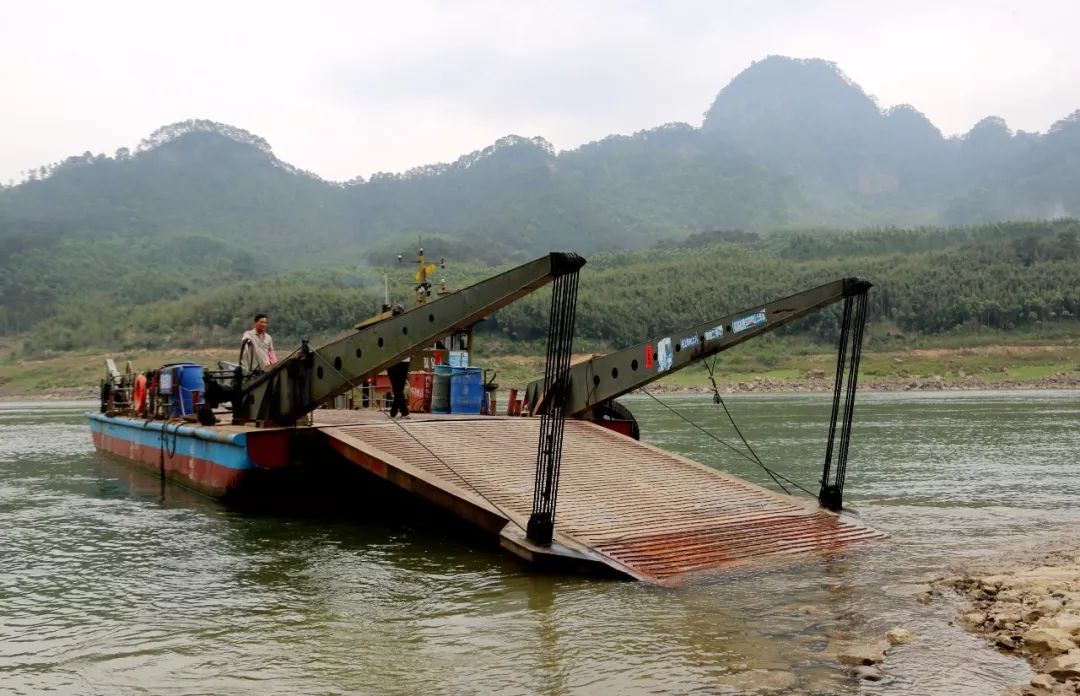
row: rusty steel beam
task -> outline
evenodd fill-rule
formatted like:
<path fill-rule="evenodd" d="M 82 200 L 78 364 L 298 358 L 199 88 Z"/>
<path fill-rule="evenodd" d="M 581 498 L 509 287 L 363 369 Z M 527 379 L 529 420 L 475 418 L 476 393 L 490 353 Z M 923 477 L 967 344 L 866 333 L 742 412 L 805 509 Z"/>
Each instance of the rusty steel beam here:
<path fill-rule="evenodd" d="M 275 365 L 266 373 L 246 383 L 234 403 L 234 422 L 258 421 L 279 425 L 288 425 L 357 385 L 365 377 L 376 374 L 410 356 L 417 350 L 457 331 L 464 330 L 501 308 L 549 283 L 557 277 L 578 271 L 586 261 L 575 254 L 551 253 L 545 256 L 375 324 L 363 327 L 346 336 L 314 350 L 305 342 L 297 353 Z"/>
<path fill-rule="evenodd" d="M 573 365 L 571 369 L 570 385 L 565 408 L 566 415 L 580 415 L 604 403 L 757 336 L 769 332 L 847 297 L 864 292 L 872 285 L 866 280 L 850 277 L 841 279 L 779 299 L 764 303 L 691 327 L 671 332 L 667 335 Z M 546 400 L 541 379 L 527 385 L 526 396 L 534 414 L 543 412 Z"/>

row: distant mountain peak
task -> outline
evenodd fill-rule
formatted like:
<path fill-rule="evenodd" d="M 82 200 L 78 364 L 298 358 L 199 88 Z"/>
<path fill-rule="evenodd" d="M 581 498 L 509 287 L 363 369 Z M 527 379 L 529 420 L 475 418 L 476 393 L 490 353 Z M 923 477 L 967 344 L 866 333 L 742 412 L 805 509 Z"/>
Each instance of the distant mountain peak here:
<path fill-rule="evenodd" d="M 1056 122 L 1050 127 L 1049 132 L 1055 134 L 1073 130 L 1080 127 L 1080 108 L 1062 119 Z"/>
<path fill-rule="evenodd" d="M 244 129 L 227 124 L 204 119 L 190 119 L 160 127 L 141 141 L 137 147 L 136 152 L 139 156 L 147 156 L 169 146 L 205 136 L 220 138 L 244 146 L 252 148 L 261 153 L 272 166 L 293 174 L 321 181 L 321 177 L 313 173 L 294 166 L 278 158 L 267 140 Z"/>
<path fill-rule="evenodd" d="M 373 179 L 385 180 L 402 179 L 415 179 L 441 176 L 452 170 L 466 170 L 499 155 L 521 153 L 527 156 L 538 155 L 544 159 L 553 159 L 556 155 L 554 146 L 547 140 L 539 135 L 530 138 L 514 134 L 510 134 L 500 138 L 485 148 L 471 152 L 460 157 L 451 164 L 441 163 L 415 167 L 402 174 L 379 173 Z"/>
<path fill-rule="evenodd" d="M 900 104 L 884 110 L 884 115 L 889 126 L 891 134 L 895 137 L 902 134 L 907 136 L 921 139 L 927 142 L 939 142 L 944 140 L 943 134 L 923 113 L 910 104 Z"/>
<path fill-rule="evenodd" d="M 250 145 L 269 155 L 273 156 L 273 151 L 268 141 L 243 129 L 227 124 L 204 119 L 189 119 L 160 127 L 140 142 L 137 148 L 137 152 L 144 152 L 155 149 L 185 136 L 196 133 L 209 133 L 221 136 L 239 143 Z"/>
<path fill-rule="evenodd" d="M 705 115 L 702 130 L 725 130 L 755 123 L 786 126 L 808 115 L 824 118 L 877 117 L 882 115 L 874 99 L 852 80 L 833 62 L 818 58 L 802 59 L 773 55 L 750 65 L 721 90 Z"/>
<path fill-rule="evenodd" d="M 498 150 L 523 147 L 527 149 L 538 149 L 549 155 L 554 155 L 555 151 L 554 146 L 547 140 L 540 136 L 536 136 L 529 138 L 514 134 L 510 134 L 499 139 L 491 146 L 481 152 L 490 154 Z"/>
<path fill-rule="evenodd" d="M 992 136 L 993 137 L 1012 137 L 1012 132 L 1003 118 L 996 116 L 989 116 L 982 119 L 972 127 L 970 131 L 965 135 L 965 138 Z"/>
<path fill-rule="evenodd" d="M 930 122 L 924 113 L 912 105 L 904 103 L 890 107 L 883 112 L 888 117 L 916 121 L 923 121 Z"/>

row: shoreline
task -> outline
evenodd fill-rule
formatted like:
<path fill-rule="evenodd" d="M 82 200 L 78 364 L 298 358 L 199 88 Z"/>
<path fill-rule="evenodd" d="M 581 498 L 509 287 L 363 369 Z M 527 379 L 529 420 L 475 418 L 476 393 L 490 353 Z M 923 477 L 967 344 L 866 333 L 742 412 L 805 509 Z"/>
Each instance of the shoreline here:
<path fill-rule="evenodd" d="M 72 387 L 68 388 L 55 388 L 37 392 L 29 391 L 7 391 L 0 389 L 0 402 L 64 401 L 79 401 L 90 400 L 95 402 L 99 400 L 99 389 L 95 387 Z"/>
<path fill-rule="evenodd" d="M 1071 539 L 1040 548 L 1017 550 L 975 562 L 931 583 L 935 595 L 959 595 L 964 601 L 956 610 L 957 623 L 970 633 L 983 637 L 999 651 L 1025 659 L 1036 674 L 1028 685 L 1014 687 L 1011 693 L 1027 696 L 1060 696 L 1080 694 L 1080 540 Z"/>
<path fill-rule="evenodd" d="M 1032 390 L 1080 389 L 1080 373 L 1070 374 L 1062 373 L 1039 379 L 1004 379 L 988 380 L 971 377 L 960 380 L 947 380 L 941 377 L 888 379 L 860 379 L 858 385 L 859 392 L 938 391 Z M 789 380 L 764 377 L 759 379 L 717 384 L 722 393 L 832 393 L 834 386 L 832 380 Z M 712 385 L 654 385 L 649 386 L 650 391 L 669 394 L 712 394 Z"/>
<path fill-rule="evenodd" d="M 948 380 L 941 378 L 870 379 L 860 380 L 858 387 L 860 392 L 963 391 L 1020 390 L 1024 391 L 1080 389 L 1080 373 L 1063 373 L 1040 379 L 1002 379 L 988 380 L 971 377 L 960 380 Z M 830 393 L 834 390 L 832 381 L 823 379 L 783 379 L 764 377 L 758 379 L 718 383 L 721 394 L 763 393 L 785 394 Z M 96 400 L 99 394 L 97 386 L 59 387 L 42 390 L 6 390 L 0 387 L 0 401 L 18 402 L 35 401 Z M 712 385 L 687 385 L 652 383 L 647 389 L 654 394 L 671 395 L 708 395 L 713 393 Z"/>
<path fill-rule="evenodd" d="M 924 391 L 1080 389 L 1080 341 L 1070 338 L 1051 343 L 1025 342 L 880 350 L 864 354 L 858 387 L 865 392 Z M 126 352 L 112 355 L 96 352 L 74 353 L 33 360 L 0 359 L 0 400 L 65 399 L 96 399 L 106 357 L 132 362 L 137 368 L 193 360 L 209 363 L 230 357 L 225 348 L 205 348 Z M 832 393 L 836 359 L 833 353 L 792 353 L 774 345 L 762 351 L 725 354 L 716 369 L 717 383 L 722 394 L 753 393 Z M 544 373 L 543 356 L 497 352 L 476 352 L 475 363 L 497 376 L 503 398 L 508 387 L 521 387 Z M 681 370 L 649 384 L 648 391 L 660 394 L 712 394 L 712 387 L 704 370 Z M 583 360 L 593 353 L 576 354 L 573 360 Z"/>

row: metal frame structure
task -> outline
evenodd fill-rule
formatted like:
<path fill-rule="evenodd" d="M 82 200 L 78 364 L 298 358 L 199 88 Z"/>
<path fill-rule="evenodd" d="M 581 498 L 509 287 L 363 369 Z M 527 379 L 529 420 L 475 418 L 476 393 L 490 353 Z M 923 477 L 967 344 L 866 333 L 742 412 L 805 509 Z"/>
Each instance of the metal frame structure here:
<path fill-rule="evenodd" d="M 565 419 L 564 410 L 569 379 L 569 366 L 574 335 L 579 274 L 575 271 L 561 276 L 554 281 L 549 319 L 544 384 L 549 403 L 541 417 L 532 508 L 526 531 L 529 540 L 539 545 L 551 545 L 553 538 L 555 514 L 557 500 Z"/>
<path fill-rule="evenodd" d="M 841 279 L 773 301 L 748 308 L 713 320 L 608 354 L 594 357 L 571 366 L 569 389 L 565 409 L 566 416 L 580 416 L 609 401 L 752 338 L 764 334 L 846 298 L 866 293 L 872 285 L 869 281 L 854 277 Z M 527 385 L 525 394 L 533 415 L 542 414 L 549 403 L 543 381 L 537 380 Z"/>
<path fill-rule="evenodd" d="M 353 333 L 315 349 L 305 341 L 298 351 L 263 374 L 249 379 L 239 389 L 227 387 L 220 401 L 232 400 L 234 424 L 256 421 L 277 425 L 291 425 L 321 405 L 346 392 L 364 378 L 376 374 L 415 352 L 419 346 L 428 345 L 456 331 L 465 330 L 488 315 L 565 274 L 577 272 L 585 263 L 585 259 L 573 254 L 555 252 L 380 322 L 360 328 Z"/>

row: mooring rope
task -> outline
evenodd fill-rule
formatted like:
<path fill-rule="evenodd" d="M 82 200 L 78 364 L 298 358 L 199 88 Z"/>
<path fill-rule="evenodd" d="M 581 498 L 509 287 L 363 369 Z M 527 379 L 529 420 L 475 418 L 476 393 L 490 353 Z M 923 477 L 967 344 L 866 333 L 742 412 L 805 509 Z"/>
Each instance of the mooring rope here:
<path fill-rule="evenodd" d="M 716 358 L 714 357 L 711 365 L 708 361 L 703 363 L 709 374 L 709 378 L 714 392 L 714 402 L 722 406 L 733 428 L 740 438 L 744 445 L 759 465 L 763 465 L 760 458 L 748 442 L 741 432 L 722 397 L 715 379 L 715 366 Z"/>
<path fill-rule="evenodd" d="M 779 473 L 772 470 L 757 458 L 749 456 L 741 450 L 720 438 L 697 423 L 687 417 L 660 399 L 643 387 L 639 387 L 639 390 L 695 428 L 699 430 L 710 438 L 763 469 L 786 494 L 791 495 L 787 488 L 777 479 L 781 479 L 796 488 L 811 496 L 815 495 L 804 487 Z"/>

